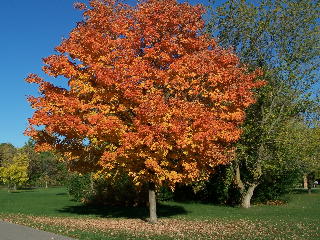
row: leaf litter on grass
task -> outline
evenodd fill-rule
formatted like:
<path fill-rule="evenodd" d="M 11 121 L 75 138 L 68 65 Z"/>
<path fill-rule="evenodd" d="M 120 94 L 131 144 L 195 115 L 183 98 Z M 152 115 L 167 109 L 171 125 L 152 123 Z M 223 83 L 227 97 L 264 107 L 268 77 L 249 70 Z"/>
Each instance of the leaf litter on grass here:
<path fill-rule="evenodd" d="M 110 234 L 125 233 L 133 237 L 143 237 L 143 239 L 148 239 L 154 236 L 166 236 L 175 239 L 294 239 L 298 240 L 303 239 L 316 239 L 319 237 L 319 228 L 312 224 L 313 229 L 302 222 L 293 227 L 290 223 L 284 222 L 274 223 L 270 221 L 255 221 L 243 219 L 237 220 L 225 220 L 219 219 L 201 220 L 168 219 L 164 218 L 159 220 L 157 224 L 152 224 L 140 219 L 120 219 L 98 218 L 85 218 L 32 216 L 22 215 L 12 215 L 2 219 L 9 221 L 29 225 L 35 223 L 42 228 L 46 226 L 53 226 L 68 230 L 70 232 L 79 230 L 89 232 L 102 232 Z"/>

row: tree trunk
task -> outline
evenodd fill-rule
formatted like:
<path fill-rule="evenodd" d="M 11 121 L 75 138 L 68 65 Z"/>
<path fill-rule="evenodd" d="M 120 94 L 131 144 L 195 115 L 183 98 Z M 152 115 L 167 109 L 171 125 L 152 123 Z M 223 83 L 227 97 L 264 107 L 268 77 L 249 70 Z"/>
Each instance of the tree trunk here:
<path fill-rule="evenodd" d="M 307 183 L 309 184 L 307 184 L 308 190 L 308 194 L 311 194 L 311 189 L 313 185 L 314 181 L 314 179 L 312 175 L 310 174 L 308 174 L 307 179 L 308 179 Z"/>
<path fill-rule="evenodd" d="M 241 179 L 241 176 L 239 164 L 236 164 L 235 169 L 235 174 L 234 181 L 238 188 L 240 189 L 242 195 L 242 191 L 243 192 L 245 188 L 243 183 Z"/>
<path fill-rule="evenodd" d="M 250 208 L 251 204 L 251 199 L 253 195 L 255 189 L 258 185 L 258 183 L 246 183 L 246 185 L 242 182 L 241 178 L 241 174 L 239 164 L 236 164 L 235 167 L 235 172 L 234 181 L 238 188 L 239 188 L 241 196 L 240 205 L 243 208 Z M 262 173 L 261 172 L 261 168 L 260 164 L 257 164 L 256 170 L 257 174 L 257 179 L 259 179 Z M 246 187 L 247 186 L 248 186 L 248 188 Z"/>
<path fill-rule="evenodd" d="M 47 190 L 48 186 L 48 181 L 45 181 L 45 187 Z"/>
<path fill-rule="evenodd" d="M 156 200 L 155 187 L 153 183 L 149 184 L 149 210 L 150 214 L 149 221 L 151 223 L 155 223 L 157 222 L 156 205 Z"/>
<path fill-rule="evenodd" d="M 246 191 L 244 191 L 242 196 L 241 203 L 241 207 L 246 208 L 250 208 L 251 206 L 251 199 L 253 195 L 253 193 L 257 185 L 258 184 L 251 184 Z"/>
<path fill-rule="evenodd" d="M 17 190 L 16 183 L 14 183 L 14 185 L 13 190 L 16 191 Z"/>
<path fill-rule="evenodd" d="M 304 189 L 308 189 L 308 181 L 307 176 L 305 173 L 303 176 L 303 187 Z"/>

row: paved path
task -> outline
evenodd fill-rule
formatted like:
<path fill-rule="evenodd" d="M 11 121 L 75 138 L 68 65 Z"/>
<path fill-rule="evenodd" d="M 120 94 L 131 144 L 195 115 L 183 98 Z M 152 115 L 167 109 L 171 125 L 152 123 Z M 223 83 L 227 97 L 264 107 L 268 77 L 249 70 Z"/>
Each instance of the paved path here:
<path fill-rule="evenodd" d="M 43 231 L 38 230 L 28 227 L 11 223 L 0 221 L 0 240 L 76 240 L 71 238 L 70 238 Z"/>

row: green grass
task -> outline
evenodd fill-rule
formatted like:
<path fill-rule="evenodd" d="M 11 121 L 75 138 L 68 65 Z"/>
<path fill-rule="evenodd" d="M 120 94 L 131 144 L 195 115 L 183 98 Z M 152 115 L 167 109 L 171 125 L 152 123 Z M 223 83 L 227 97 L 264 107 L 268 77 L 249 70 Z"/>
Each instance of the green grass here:
<path fill-rule="evenodd" d="M 170 203 L 168 204 L 183 208 L 189 213 L 183 216 L 184 218 L 195 219 L 203 219 L 220 218 L 233 220 L 238 219 L 252 219 L 259 220 L 263 219 L 270 220 L 300 220 L 305 217 L 308 220 L 319 220 L 320 216 L 320 190 L 315 190 L 313 194 L 309 195 L 305 193 L 306 194 L 293 194 L 287 195 L 288 200 L 288 204 L 278 206 L 262 205 L 257 205 L 247 209 L 236 207 L 219 206 L 207 204 L 192 203 L 188 204 L 184 203 Z"/>
<path fill-rule="evenodd" d="M 309 195 L 305 193 L 293 194 L 288 195 L 288 204 L 277 206 L 258 205 L 248 209 L 243 209 L 236 207 L 219 206 L 207 204 L 167 202 L 161 203 L 158 207 L 158 215 L 160 219 L 178 219 L 190 221 L 190 224 L 202 221 L 214 221 L 230 223 L 242 221 L 249 221 L 255 225 L 261 226 L 262 233 L 255 238 L 245 229 L 226 238 L 227 239 L 320 239 L 320 192 L 317 188 L 313 194 Z M 48 224 L 41 224 L 21 220 L 26 216 L 37 216 L 85 218 L 98 219 L 104 218 L 117 219 L 145 219 L 147 216 L 147 208 L 141 208 L 106 207 L 85 206 L 80 203 L 72 201 L 67 193 L 65 188 L 51 188 L 47 189 L 24 190 L 15 192 L 7 192 L 6 189 L 0 189 L 0 217 L 47 230 L 83 239 L 148 239 L 132 235 L 128 232 L 116 231 L 107 231 L 103 232 L 77 229 L 69 230 L 61 226 L 51 226 Z M 150 239 L 172 239 L 168 236 L 163 236 L 155 235 L 147 237 Z"/>
<path fill-rule="evenodd" d="M 46 189 L 19 190 L 15 192 L 9 192 L 5 189 L 0 189 L 0 199 L 1 205 L 0 212 L 3 214 L 18 214 L 16 213 L 31 215 L 35 215 L 42 216 L 40 215 L 53 216 L 73 216 L 74 214 L 60 211 L 67 207 L 79 206 L 81 204 L 70 200 L 70 198 L 65 188 L 49 188 Z"/>

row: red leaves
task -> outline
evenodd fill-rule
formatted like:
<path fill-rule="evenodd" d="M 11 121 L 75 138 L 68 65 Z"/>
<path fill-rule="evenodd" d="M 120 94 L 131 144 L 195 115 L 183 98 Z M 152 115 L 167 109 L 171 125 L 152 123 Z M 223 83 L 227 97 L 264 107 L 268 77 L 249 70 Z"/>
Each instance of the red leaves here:
<path fill-rule="evenodd" d="M 245 118 L 245 108 L 254 102 L 252 89 L 261 86 L 263 82 L 255 82 L 256 77 L 260 75 L 259 71 L 251 73 L 239 63 L 239 59 L 233 52 L 219 48 L 215 41 L 202 33 L 204 22 L 201 17 L 204 11 L 202 7 L 178 3 L 174 0 L 153 0 L 145 1 L 134 7 L 106 0 L 106 1 L 90 1 L 90 8 L 78 5 L 84 12 L 85 20 L 72 31 L 69 38 L 63 41 L 56 49 L 63 55 L 54 55 L 44 59 L 46 65 L 43 69 L 48 75 L 56 77 L 62 76 L 69 79 L 69 90 L 58 88 L 34 75 L 28 76 L 27 81 L 40 84 L 41 98 L 28 98 L 36 112 L 30 120 L 30 130 L 25 133 L 34 138 L 40 146 L 50 146 L 66 154 L 78 169 L 99 169 L 106 172 L 119 168 L 129 174 L 137 184 L 153 181 L 157 186 L 167 182 L 173 187 L 176 182 L 193 181 L 207 176 L 215 165 L 228 163 L 232 157 L 232 144 L 240 138 L 239 126 Z M 37 131 L 33 126 L 42 126 L 45 130 Z"/>
<path fill-rule="evenodd" d="M 68 57 L 61 55 L 53 55 L 51 56 L 43 59 L 44 63 L 48 65 L 43 67 L 43 70 L 47 75 L 55 77 L 62 75 L 67 78 L 71 78 L 76 76 L 78 74 L 73 63 L 69 61 Z"/>
<path fill-rule="evenodd" d="M 74 2 L 74 7 L 77 9 L 82 10 L 86 10 L 87 8 L 87 6 L 83 3 L 76 2 L 75 4 Z"/>
<path fill-rule="evenodd" d="M 29 75 L 26 79 L 25 78 L 26 82 L 30 83 L 34 83 L 41 84 L 43 81 L 44 80 L 37 75 L 35 74 L 29 74 Z"/>

